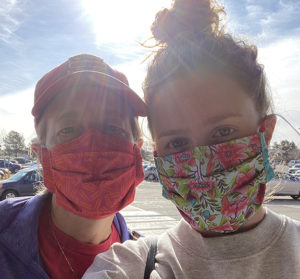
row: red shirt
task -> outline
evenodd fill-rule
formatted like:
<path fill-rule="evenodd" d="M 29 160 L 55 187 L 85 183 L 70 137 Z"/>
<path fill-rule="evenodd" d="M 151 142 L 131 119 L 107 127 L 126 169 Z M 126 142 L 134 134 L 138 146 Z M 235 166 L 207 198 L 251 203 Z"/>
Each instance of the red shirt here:
<path fill-rule="evenodd" d="M 50 216 L 49 203 L 46 203 L 39 219 L 38 236 L 39 251 L 46 267 L 46 271 L 51 278 L 59 279 L 72 278 L 81 278 L 86 270 L 92 263 L 96 255 L 109 249 L 112 244 L 116 242 L 120 242 L 120 237 L 113 223 L 112 228 L 112 232 L 108 239 L 101 243 L 96 245 L 81 242 L 64 233 L 54 225 Z M 67 258 L 76 275 L 74 275 L 66 259 Z M 57 242 L 58 241 L 63 251 L 62 252 Z M 56 238 L 56 240 L 53 234 L 54 231 Z M 65 257 L 63 254 L 64 251 Z"/>

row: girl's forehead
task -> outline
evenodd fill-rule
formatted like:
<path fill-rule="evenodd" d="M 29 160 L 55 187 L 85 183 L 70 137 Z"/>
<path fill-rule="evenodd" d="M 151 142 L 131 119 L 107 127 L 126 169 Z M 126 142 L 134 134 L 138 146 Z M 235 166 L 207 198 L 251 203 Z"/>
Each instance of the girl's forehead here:
<path fill-rule="evenodd" d="M 185 105 L 189 105 L 191 109 L 193 108 L 197 109 L 201 108 L 207 110 L 220 106 L 224 108 L 224 109 L 238 106 L 246 102 L 253 102 L 248 93 L 237 83 L 225 76 L 220 74 L 207 74 L 200 75 L 193 74 L 181 77 L 168 81 L 161 87 L 157 91 L 153 99 L 155 104 L 163 103 L 163 105 L 170 107 L 181 107 Z"/>
<path fill-rule="evenodd" d="M 249 96 L 238 84 L 223 76 L 211 75 L 204 78 L 194 76 L 190 76 L 186 78 L 179 78 L 167 83 L 156 92 L 150 105 L 151 116 L 153 124 L 153 128 L 160 128 L 162 122 L 167 121 L 169 126 L 204 125 L 218 122 L 226 117 L 241 117 L 244 119 L 251 118 L 255 119 L 259 117 L 253 101 Z"/>

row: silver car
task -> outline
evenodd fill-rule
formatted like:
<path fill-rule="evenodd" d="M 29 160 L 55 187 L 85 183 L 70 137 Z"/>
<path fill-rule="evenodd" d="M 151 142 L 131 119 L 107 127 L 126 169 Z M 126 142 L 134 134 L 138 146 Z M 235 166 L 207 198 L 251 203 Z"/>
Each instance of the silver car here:
<path fill-rule="evenodd" d="M 289 168 L 289 172 L 290 174 L 294 174 L 296 171 L 300 170 L 300 164 L 297 164 L 293 166 L 294 167 Z"/>
<path fill-rule="evenodd" d="M 158 179 L 158 176 L 157 171 L 155 165 L 151 165 L 147 166 L 144 170 L 145 175 L 145 179 L 149 181 L 156 181 L 157 183 Z"/>
<path fill-rule="evenodd" d="M 300 197 L 300 178 L 294 175 L 287 173 L 276 173 L 276 175 L 274 179 L 269 182 L 268 182 L 267 186 L 269 190 L 269 191 L 273 192 L 272 190 L 274 190 L 275 195 L 290 196 L 297 201 Z"/>

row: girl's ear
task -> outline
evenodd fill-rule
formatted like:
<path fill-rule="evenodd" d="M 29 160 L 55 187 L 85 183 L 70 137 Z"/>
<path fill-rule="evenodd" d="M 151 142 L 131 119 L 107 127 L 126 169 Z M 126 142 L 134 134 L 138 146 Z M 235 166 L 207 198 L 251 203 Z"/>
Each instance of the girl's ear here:
<path fill-rule="evenodd" d="M 266 117 L 261 126 L 259 130 L 260 132 L 264 132 L 264 134 L 267 146 L 270 144 L 275 127 L 277 119 L 275 115 L 273 114 L 266 116 Z"/>

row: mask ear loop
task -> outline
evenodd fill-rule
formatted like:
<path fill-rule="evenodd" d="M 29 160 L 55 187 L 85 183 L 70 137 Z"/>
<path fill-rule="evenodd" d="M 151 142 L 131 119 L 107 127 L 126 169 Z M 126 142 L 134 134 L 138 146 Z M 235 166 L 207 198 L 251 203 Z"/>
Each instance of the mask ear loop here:
<path fill-rule="evenodd" d="M 263 158 L 266 175 L 267 182 L 271 180 L 275 177 L 275 174 L 271 166 L 270 167 L 269 156 L 268 151 L 265 139 L 264 133 L 266 129 L 266 120 L 268 116 L 269 115 L 265 116 L 261 124 L 259 129 L 259 133 L 262 151 Z"/>

